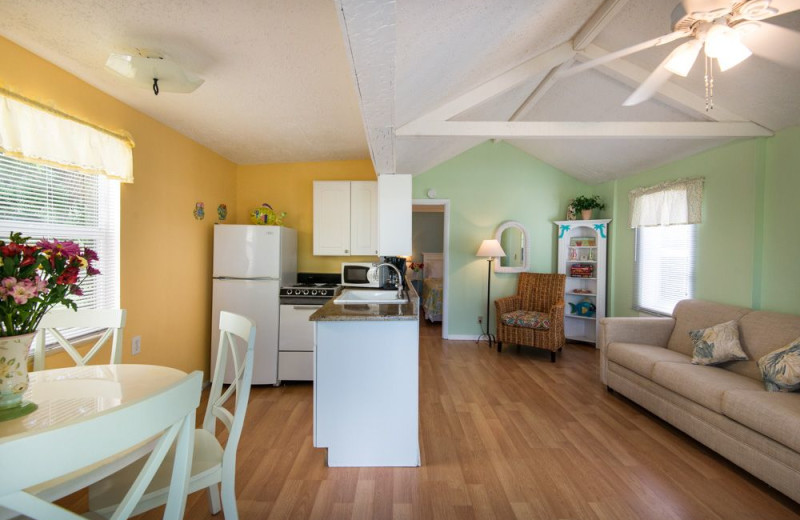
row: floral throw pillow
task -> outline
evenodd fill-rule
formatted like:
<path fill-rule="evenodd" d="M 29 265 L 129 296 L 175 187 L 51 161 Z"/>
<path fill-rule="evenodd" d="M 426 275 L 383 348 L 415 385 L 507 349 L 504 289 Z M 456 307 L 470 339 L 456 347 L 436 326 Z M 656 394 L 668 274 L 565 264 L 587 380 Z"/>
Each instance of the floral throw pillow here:
<path fill-rule="evenodd" d="M 729 321 L 709 328 L 691 331 L 690 335 L 694 348 L 692 363 L 702 365 L 714 365 L 730 361 L 749 359 L 740 344 L 737 321 Z"/>
<path fill-rule="evenodd" d="M 761 371 L 765 386 L 768 391 L 795 391 L 800 390 L 800 338 L 797 339 L 785 346 L 763 356 L 757 363 Z"/>

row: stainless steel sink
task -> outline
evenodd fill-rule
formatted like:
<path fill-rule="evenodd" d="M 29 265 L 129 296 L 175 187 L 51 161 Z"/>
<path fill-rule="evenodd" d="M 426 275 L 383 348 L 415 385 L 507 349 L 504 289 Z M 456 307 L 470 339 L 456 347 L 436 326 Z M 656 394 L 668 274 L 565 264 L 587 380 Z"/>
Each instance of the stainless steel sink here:
<path fill-rule="evenodd" d="M 407 294 L 404 290 L 402 298 L 398 298 L 397 290 L 350 289 L 344 289 L 339 296 L 334 299 L 334 303 L 343 305 L 352 304 L 404 304 L 408 302 Z"/>

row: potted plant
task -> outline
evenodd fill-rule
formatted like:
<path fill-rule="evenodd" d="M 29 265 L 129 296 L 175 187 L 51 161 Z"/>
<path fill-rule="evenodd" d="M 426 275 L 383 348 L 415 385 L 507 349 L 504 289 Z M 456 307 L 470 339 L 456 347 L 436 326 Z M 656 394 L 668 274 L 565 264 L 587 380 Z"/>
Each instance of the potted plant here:
<path fill-rule="evenodd" d="M 589 197 L 580 195 L 573 200 L 572 205 L 575 210 L 581 212 L 581 219 L 588 220 L 592 218 L 592 210 L 596 208 L 601 210 L 605 208 L 605 206 L 600 200 L 599 194 Z"/>
<path fill-rule="evenodd" d="M 22 395 L 27 387 L 27 360 L 28 352 L 42 317 L 52 307 L 61 304 L 76 311 L 77 307 L 71 297 L 83 295 L 80 286 L 87 277 L 96 275 L 100 272 L 91 264 L 98 259 L 97 253 L 88 248 L 83 248 L 71 241 L 41 240 L 31 246 L 29 237 L 12 232 L 8 241 L 0 240 L 0 411 L 22 406 Z"/>

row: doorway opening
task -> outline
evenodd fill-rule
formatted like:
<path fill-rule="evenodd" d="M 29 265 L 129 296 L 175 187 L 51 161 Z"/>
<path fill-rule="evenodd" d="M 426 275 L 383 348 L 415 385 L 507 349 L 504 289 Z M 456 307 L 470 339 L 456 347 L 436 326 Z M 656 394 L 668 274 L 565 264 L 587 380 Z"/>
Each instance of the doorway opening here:
<path fill-rule="evenodd" d="M 412 204 L 412 253 L 411 262 L 424 265 L 421 269 L 412 273 L 412 282 L 420 295 L 420 335 L 438 335 L 447 340 L 448 335 L 448 282 L 449 234 L 449 201 L 445 199 L 413 199 Z"/>

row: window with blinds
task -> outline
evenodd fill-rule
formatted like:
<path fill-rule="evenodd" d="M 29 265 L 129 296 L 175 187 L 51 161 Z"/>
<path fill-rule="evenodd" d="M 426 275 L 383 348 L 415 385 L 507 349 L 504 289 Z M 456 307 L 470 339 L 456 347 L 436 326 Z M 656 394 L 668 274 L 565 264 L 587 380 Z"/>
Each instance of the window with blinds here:
<path fill-rule="evenodd" d="M 644 312 L 660 315 L 671 315 L 677 301 L 693 297 L 694 283 L 694 267 L 696 226 L 692 224 L 682 225 L 642 227 L 635 228 L 634 291 L 634 309 Z"/>
<path fill-rule="evenodd" d="M 6 239 L 12 231 L 18 231 L 35 242 L 43 238 L 73 241 L 98 253 L 99 259 L 95 264 L 102 274 L 86 279 L 82 285 L 83 296 L 74 298 L 79 308 L 119 308 L 119 181 L 109 179 L 104 176 L 87 174 L 38 164 L 0 154 L 0 236 Z M 92 331 L 74 329 L 65 333 L 70 339 L 92 333 Z"/>

